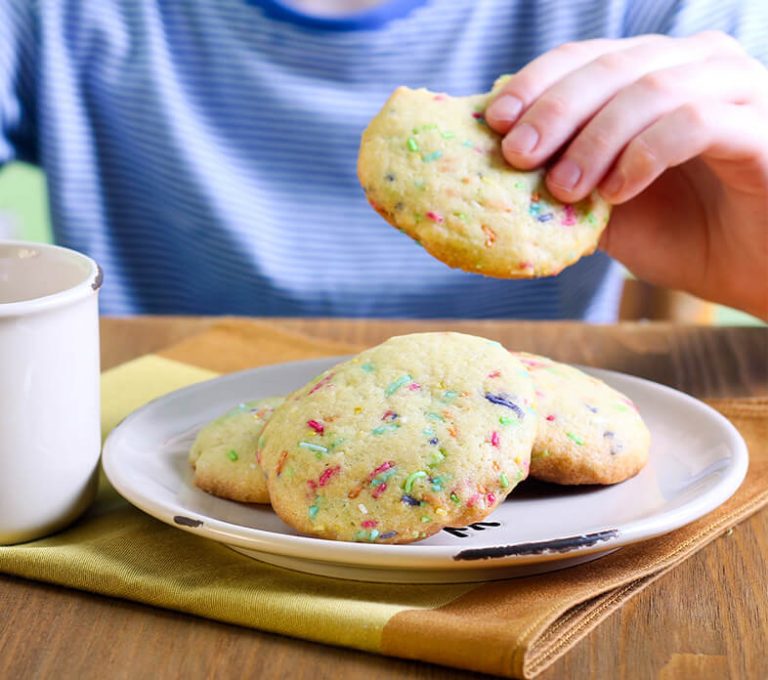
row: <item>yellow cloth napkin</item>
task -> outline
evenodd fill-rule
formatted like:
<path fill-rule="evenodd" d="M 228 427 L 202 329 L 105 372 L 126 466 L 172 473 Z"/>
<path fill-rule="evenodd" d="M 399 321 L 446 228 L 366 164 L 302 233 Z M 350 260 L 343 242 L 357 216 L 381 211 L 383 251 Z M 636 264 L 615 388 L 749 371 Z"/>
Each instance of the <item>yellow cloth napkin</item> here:
<path fill-rule="evenodd" d="M 744 484 L 730 501 L 700 520 L 671 534 L 620 550 L 599 560 L 550 574 L 479 585 L 403 585 L 358 583 L 311 576 L 276 568 L 242 556 L 221 545 L 162 524 L 122 500 L 103 479 L 97 504 L 78 523 L 54 536 L 23 545 L 0 548 L 0 571 L 20 576 L 156 605 L 219 620 L 322 642 L 512 677 L 531 677 L 541 671 L 635 593 L 739 521 L 768 503 L 768 400 L 720 400 L 712 403 L 738 426 L 750 446 L 750 469 Z M 279 361 L 346 353 L 355 348 L 292 334 L 263 323 L 227 320 L 207 332 L 155 354 L 132 361 L 103 374 L 103 422 L 105 433 L 132 409 L 163 393 L 225 372 Z"/>

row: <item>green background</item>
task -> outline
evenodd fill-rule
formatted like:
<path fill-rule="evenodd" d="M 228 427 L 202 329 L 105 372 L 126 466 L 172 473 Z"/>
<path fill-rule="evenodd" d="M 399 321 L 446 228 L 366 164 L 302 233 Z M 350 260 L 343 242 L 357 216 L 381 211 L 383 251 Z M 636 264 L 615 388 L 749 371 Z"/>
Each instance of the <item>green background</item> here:
<path fill-rule="evenodd" d="M 13 163 L 0 170 L 0 239 L 6 238 L 50 242 L 51 232 L 44 175 L 37 168 L 21 163 Z M 734 310 L 718 307 L 716 315 L 717 323 L 726 324 L 750 325 L 759 323 L 755 318 Z"/>

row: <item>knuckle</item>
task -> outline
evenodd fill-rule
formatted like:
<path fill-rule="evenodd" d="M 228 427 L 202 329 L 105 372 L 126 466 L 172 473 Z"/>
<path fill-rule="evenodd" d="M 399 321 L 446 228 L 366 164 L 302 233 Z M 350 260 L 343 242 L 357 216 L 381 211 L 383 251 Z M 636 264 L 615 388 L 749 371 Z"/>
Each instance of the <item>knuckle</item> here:
<path fill-rule="evenodd" d="M 710 46 L 728 52 L 743 54 L 744 50 L 738 41 L 732 36 L 720 30 L 706 30 L 693 36 Z"/>
<path fill-rule="evenodd" d="M 630 142 L 624 154 L 624 163 L 626 176 L 634 180 L 653 175 L 663 166 L 663 161 L 658 150 L 653 147 L 643 135 L 641 135 Z"/>
<path fill-rule="evenodd" d="M 557 47 L 555 51 L 566 57 L 571 58 L 582 54 L 588 48 L 588 44 L 584 42 L 575 41 L 571 41 L 562 44 Z"/>
<path fill-rule="evenodd" d="M 631 57 L 620 51 L 604 53 L 596 58 L 594 63 L 608 73 L 621 73 L 626 71 L 631 65 Z"/>
<path fill-rule="evenodd" d="M 667 71 L 654 71 L 643 76 L 637 81 L 637 85 L 643 90 L 645 94 L 653 96 L 664 95 L 668 95 L 674 92 L 676 88 L 673 77 Z"/>
<path fill-rule="evenodd" d="M 536 105 L 536 115 L 547 121 L 555 121 L 564 117 L 567 115 L 571 107 L 568 101 L 561 96 L 554 94 L 545 94 Z"/>
<path fill-rule="evenodd" d="M 575 151 L 580 155 L 584 155 L 604 157 L 615 150 L 616 144 L 616 139 L 609 129 L 603 127 L 597 128 L 596 126 L 593 130 L 589 128 L 582 133 L 577 141 L 578 147 Z"/>
<path fill-rule="evenodd" d="M 706 128 L 708 124 L 708 119 L 706 111 L 704 107 L 696 103 L 688 102 L 678 108 L 677 112 L 683 123 L 691 135 L 695 135 L 697 131 Z"/>

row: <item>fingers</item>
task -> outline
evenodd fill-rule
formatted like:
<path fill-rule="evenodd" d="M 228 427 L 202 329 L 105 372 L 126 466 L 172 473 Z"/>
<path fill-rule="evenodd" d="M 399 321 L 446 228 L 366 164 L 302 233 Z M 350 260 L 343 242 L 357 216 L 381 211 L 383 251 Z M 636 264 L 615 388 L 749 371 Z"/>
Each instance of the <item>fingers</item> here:
<path fill-rule="evenodd" d="M 657 42 L 666 38 L 655 35 L 646 35 L 622 40 L 599 39 L 577 42 L 566 43 L 542 55 L 528 64 L 510 78 L 494 101 L 485 111 L 485 119 L 491 127 L 501 134 L 506 134 L 523 111 L 535 101 L 549 88 L 569 73 L 589 63 L 600 55 L 622 50 L 635 45 Z"/>
<path fill-rule="evenodd" d="M 674 39 L 658 36 L 652 36 L 645 41 L 601 54 L 584 65 L 568 73 L 544 91 L 523 113 L 502 142 L 502 150 L 509 163 L 518 168 L 531 169 L 540 166 L 569 140 L 575 132 L 589 120 L 619 92 L 647 74 L 674 66 L 708 59 L 723 49 L 718 41 L 706 41 L 699 38 Z M 511 86 L 507 83 L 505 91 Z"/>
<path fill-rule="evenodd" d="M 764 151 L 768 146 L 768 137 L 763 118 L 755 108 L 717 102 L 703 102 L 696 104 L 686 103 L 656 121 L 632 140 L 620 156 L 615 167 L 600 187 L 601 194 L 614 204 L 620 204 L 633 198 L 645 189 L 667 169 L 683 163 L 699 155 L 707 155 L 716 160 L 753 160 L 752 174 L 762 174 L 759 184 L 763 187 L 768 175 L 768 160 Z"/>
<path fill-rule="evenodd" d="M 756 95 L 755 81 L 766 74 L 762 66 L 744 58 L 727 57 L 677 66 L 650 73 L 620 91 L 581 130 L 549 173 L 547 179 L 549 189 L 560 200 L 571 202 L 580 200 L 589 194 L 599 184 L 625 148 L 634 138 L 660 118 L 687 104 L 725 102 L 748 105 Z M 689 131 L 680 130 L 681 137 Z"/>
<path fill-rule="evenodd" d="M 644 45 L 654 46 L 654 52 L 663 53 L 671 44 L 687 44 L 691 49 L 724 56 L 744 54 L 742 48 L 732 37 L 717 31 L 710 31 L 682 39 L 674 39 L 658 35 L 645 35 L 617 40 L 600 39 L 566 43 L 542 55 L 528 64 L 510 78 L 494 101 L 486 110 L 485 117 L 490 126 L 501 134 L 506 134 L 520 115 L 550 88 L 565 77 L 604 55 L 631 50 Z"/>

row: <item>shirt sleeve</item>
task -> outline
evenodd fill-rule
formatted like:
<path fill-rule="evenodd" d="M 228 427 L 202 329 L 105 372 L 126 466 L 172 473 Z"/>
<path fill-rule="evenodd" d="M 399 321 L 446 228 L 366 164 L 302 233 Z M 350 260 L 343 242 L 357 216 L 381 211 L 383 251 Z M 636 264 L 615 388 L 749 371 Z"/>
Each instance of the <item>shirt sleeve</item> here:
<path fill-rule="evenodd" d="M 682 37 L 708 30 L 720 30 L 736 38 L 750 55 L 768 66 L 768 0 L 635 0 L 626 6 L 625 21 L 625 35 L 629 36 L 651 33 L 659 33 L 677 37 Z"/>
<path fill-rule="evenodd" d="M 37 0 L 1 0 L 0 5 L 0 166 L 14 159 L 37 162 L 36 140 L 36 110 L 35 103 L 37 55 L 38 51 L 36 23 Z"/>

